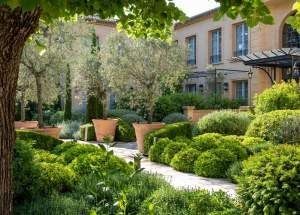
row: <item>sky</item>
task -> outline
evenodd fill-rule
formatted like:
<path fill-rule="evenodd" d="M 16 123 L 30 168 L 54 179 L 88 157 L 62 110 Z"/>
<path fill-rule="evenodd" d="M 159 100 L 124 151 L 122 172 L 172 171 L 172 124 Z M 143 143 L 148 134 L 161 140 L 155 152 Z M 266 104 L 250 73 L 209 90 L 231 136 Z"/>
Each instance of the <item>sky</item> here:
<path fill-rule="evenodd" d="M 173 1 L 176 5 L 179 8 L 184 12 L 185 12 L 188 17 L 190 17 L 206 11 L 214 8 L 218 6 L 218 4 L 213 0 L 173 0 Z"/>

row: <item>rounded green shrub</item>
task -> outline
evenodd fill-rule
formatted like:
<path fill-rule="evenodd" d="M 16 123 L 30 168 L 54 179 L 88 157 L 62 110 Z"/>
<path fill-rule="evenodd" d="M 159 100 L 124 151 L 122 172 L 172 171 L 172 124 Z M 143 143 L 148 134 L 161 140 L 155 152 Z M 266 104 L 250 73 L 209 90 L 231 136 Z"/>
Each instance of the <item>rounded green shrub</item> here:
<path fill-rule="evenodd" d="M 71 142 L 65 142 L 55 147 L 52 151 L 53 153 L 58 155 L 62 154 L 62 153 L 76 145 L 78 144 L 75 142 L 69 141 Z"/>
<path fill-rule="evenodd" d="M 165 124 L 170 124 L 179 122 L 183 122 L 188 121 L 187 117 L 184 114 L 180 113 L 172 113 L 163 118 L 162 122 L 167 123 Z"/>
<path fill-rule="evenodd" d="M 169 164 L 170 164 L 171 161 L 175 155 L 176 154 L 187 146 L 188 145 L 184 142 L 171 142 L 171 143 L 167 145 L 164 149 L 163 153 L 163 157 L 164 163 Z"/>
<path fill-rule="evenodd" d="M 202 153 L 198 158 L 195 163 L 194 168 L 194 170 L 197 175 L 207 177 L 222 178 L 226 177 L 226 171 L 237 159 L 235 155 L 233 153 L 226 149 L 213 149 Z"/>
<path fill-rule="evenodd" d="M 55 125 L 64 121 L 64 111 L 58 111 L 56 112 L 50 116 L 50 117 L 49 121 L 50 125 Z"/>
<path fill-rule="evenodd" d="M 25 141 L 21 140 L 17 140 L 14 146 L 12 166 L 12 170 L 13 180 L 12 178 L 13 185 L 14 199 L 18 201 L 18 200 L 29 199 L 33 196 L 36 190 L 36 183 L 39 173 L 36 163 L 33 159 L 34 157 L 34 151 L 30 142 Z"/>
<path fill-rule="evenodd" d="M 205 133 L 207 134 L 199 135 L 193 138 L 193 142 L 189 145 L 193 148 L 199 151 L 199 152 L 203 152 L 208 150 L 211 149 L 216 148 L 221 144 L 223 136 L 221 134 L 213 133 Z"/>
<path fill-rule="evenodd" d="M 60 157 L 55 154 L 51 154 L 49 151 L 43 150 L 34 150 L 34 160 L 37 162 L 41 162 L 54 163 L 59 162 L 57 163 L 63 162 L 63 160 L 58 158 Z"/>
<path fill-rule="evenodd" d="M 247 160 L 243 162 L 243 168 L 242 175 L 238 180 L 238 187 L 239 185 L 238 193 L 245 209 L 247 213 L 256 214 L 297 214 L 300 210 L 300 185 L 300 176 L 299 172 L 300 168 L 300 150 L 299 146 L 285 145 L 280 145 L 259 153 L 251 157 Z"/>
<path fill-rule="evenodd" d="M 217 133 L 231 135 L 244 135 L 253 117 L 250 114 L 246 113 L 240 113 L 229 111 L 217 111 L 209 114 L 205 116 L 198 121 L 198 129 L 200 134 L 209 133 Z"/>
<path fill-rule="evenodd" d="M 135 114 L 137 113 L 131 110 L 121 109 L 115 109 L 113 110 L 109 110 L 108 113 L 108 117 L 121 118 L 122 118 L 122 116 L 129 114 L 137 115 Z"/>
<path fill-rule="evenodd" d="M 199 151 L 195 150 L 197 149 L 190 148 L 186 148 L 188 149 L 184 149 L 176 154 L 171 161 L 171 165 L 174 169 L 185 172 L 194 172 L 194 163 L 197 159 L 199 155 Z"/>
<path fill-rule="evenodd" d="M 257 137 L 261 138 L 267 141 L 271 141 L 271 142 L 280 144 L 283 143 L 294 143 L 300 141 L 300 110 L 277 110 L 257 116 L 255 120 L 253 120 L 249 127 L 247 131 L 246 136 Z"/>
<path fill-rule="evenodd" d="M 131 123 L 126 121 L 122 119 L 119 119 L 118 121 L 118 125 L 116 129 L 116 135 L 115 137 L 116 141 L 125 142 L 131 142 L 135 141 L 136 137 L 135 136 L 135 131 Z"/>
<path fill-rule="evenodd" d="M 138 122 L 137 123 L 145 122 L 144 118 L 143 118 L 135 113 L 129 113 L 122 115 L 120 118 L 127 122 L 131 124 L 132 123 Z"/>
<path fill-rule="evenodd" d="M 40 175 L 36 183 L 37 183 L 38 188 L 41 193 L 50 193 L 54 191 L 63 192 L 70 191 L 74 188 L 76 180 L 76 175 L 74 171 L 70 168 L 62 164 L 56 163 L 50 163 L 42 162 L 38 164 L 39 172 L 40 170 Z"/>
<path fill-rule="evenodd" d="M 266 141 L 261 138 L 255 137 L 244 137 L 241 143 L 241 144 L 247 148 L 247 151 L 249 155 L 252 155 L 261 151 L 264 150 L 268 149 L 274 145 L 270 142 Z"/>
<path fill-rule="evenodd" d="M 59 140 L 50 136 L 34 132 L 23 130 L 17 130 L 16 134 L 18 139 L 28 141 L 33 143 L 33 147 L 37 149 L 51 150 L 58 145 L 62 144 L 64 142 L 61 140 Z"/>
<path fill-rule="evenodd" d="M 75 159 L 70 163 L 70 167 L 79 175 L 87 175 L 92 173 L 101 174 L 115 173 L 128 174 L 132 173 L 133 169 L 133 168 L 122 159 L 119 158 L 115 156 L 110 152 L 103 151 L 99 151 L 94 153 L 84 154 L 80 156 Z"/>
<path fill-rule="evenodd" d="M 63 159 L 66 163 L 70 163 L 73 160 L 79 156 L 84 154 L 93 153 L 99 151 L 103 150 L 102 149 L 96 146 L 89 144 L 76 144 L 72 147 L 71 147 L 62 153 L 61 155 Z"/>
<path fill-rule="evenodd" d="M 149 157 L 151 161 L 162 163 L 164 163 L 164 156 L 163 158 L 164 149 L 172 142 L 171 140 L 167 138 L 162 138 L 164 139 L 160 139 L 152 146 L 151 147 L 149 153 Z"/>
<path fill-rule="evenodd" d="M 222 138 L 222 142 L 219 146 L 219 148 L 227 149 L 228 150 L 234 154 L 237 158 L 239 160 L 243 160 L 247 158 L 248 157 L 247 148 L 241 144 L 238 137 L 234 136 L 225 136 L 223 137 Z"/>
<path fill-rule="evenodd" d="M 291 110 L 296 109 L 300 109 L 300 85 L 294 81 L 290 82 L 283 82 L 278 84 L 274 84 L 271 88 L 267 89 L 263 92 L 257 96 L 255 98 L 255 113 L 260 114 L 270 112 L 276 110 L 280 110 L 289 109 Z"/>

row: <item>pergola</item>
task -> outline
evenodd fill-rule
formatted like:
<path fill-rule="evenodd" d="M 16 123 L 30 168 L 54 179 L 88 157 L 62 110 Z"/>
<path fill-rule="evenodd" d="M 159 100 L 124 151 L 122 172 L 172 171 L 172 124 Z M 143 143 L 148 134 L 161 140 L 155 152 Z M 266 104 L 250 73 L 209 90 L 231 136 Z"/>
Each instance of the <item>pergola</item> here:
<path fill-rule="evenodd" d="M 291 68 L 292 74 L 296 76 L 294 77 L 299 77 L 300 55 L 300 48 L 282 48 L 280 49 L 275 49 L 267 51 L 263 51 L 249 54 L 247 55 L 235 57 L 234 56 L 233 61 L 239 62 L 243 62 L 244 64 L 245 65 L 261 69 L 267 74 L 273 84 L 276 77 L 276 68 L 287 69 Z M 272 70 L 273 72 L 273 76 L 275 77 L 272 77 Z"/>

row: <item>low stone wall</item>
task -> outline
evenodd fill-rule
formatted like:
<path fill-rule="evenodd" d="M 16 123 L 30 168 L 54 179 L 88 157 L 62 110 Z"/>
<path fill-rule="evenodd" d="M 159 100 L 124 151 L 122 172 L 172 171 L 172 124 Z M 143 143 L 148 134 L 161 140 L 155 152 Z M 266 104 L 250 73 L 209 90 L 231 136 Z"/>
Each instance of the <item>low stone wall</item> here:
<path fill-rule="evenodd" d="M 185 106 L 184 108 L 183 106 L 184 113 L 189 120 L 193 122 L 196 122 L 203 117 L 208 114 L 220 110 L 212 109 L 202 109 L 198 110 L 193 106 Z M 239 112 L 244 112 L 249 111 L 249 107 L 247 106 L 241 106 L 240 109 L 225 109 L 227 110 Z"/>

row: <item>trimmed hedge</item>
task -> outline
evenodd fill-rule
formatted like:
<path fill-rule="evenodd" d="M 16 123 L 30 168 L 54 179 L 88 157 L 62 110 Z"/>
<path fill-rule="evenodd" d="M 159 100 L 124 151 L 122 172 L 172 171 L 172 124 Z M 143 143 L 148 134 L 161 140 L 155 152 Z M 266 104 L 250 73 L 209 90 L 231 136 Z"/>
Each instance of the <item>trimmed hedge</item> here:
<path fill-rule="evenodd" d="M 177 142 L 172 142 L 167 145 L 164 149 L 163 154 L 162 153 L 164 163 L 169 164 L 171 163 L 171 161 L 176 154 L 187 147 L 187 144 L 184 142 L 179 142 L 175 141 Z"/>
<path fill-rule="evenodd" d="M 149 133 L 145 136 L 144 145 L 144 149 L 146 154 L 147 154 L 150 148 L 155 142 L 156 141 L 161 138 L 168 138 L 172 140 L 173 139 L 179 136 L 185 137 L 191 139 L 192 137 L 192 125 L 188 122 L 179 122 L 181 123 L 176 123 L 167 125 L 160 129 Z"/>
<path fill-rule="evenodd" d="M 231 152 L 236 156 L 238 160 L 242 160 L 247 159 L 248 155 L 247 150 L 247 148 L 242 145 L 238 138 L 239 137 L 231 136 L 225 136 L 223 137 L 222 138 L 222 142 L 219 146 L 219 148 L 221 148 L 229 150 Z"/>
<path fill-rule="evenodd" d="M 217 111 L 209 114 L 205 116 L 198 121 L 198 128 L 199 134 L 210 133 L 217 133 L 231 135 L 243 135 L 245 134 L 250 123 L 253 117 L 250 114 L 246 113 L 239 113 L 231 111 Z"/>
<path fill-rule="evenodd" d="M 186 148 L 188 149 L 184 149 L 176 154 L 171 161 L 170 165 L 175 169 L 180 171 L 187 172 L 194 172 L 194 164 L 197 159 L 199 155 L 199 151 L 195 150 L 197 149 L 190 148 Z"/>
<path fill-rule="evenodd" d="M 271 88 L 267 89 L 257 96 L 255 98 L 255 113 L 260 114 L 266 113 L 269 112 L 276 110 L 293 109 L 300 109 L 300 85 L 294 81 L 290 82 L 283 82 L 278 84 L 274 84 Z"/>
<path fill-rule="evenodd" d="M 221 178 L 225 178 L 226 176 L 226 171 L 237 159 L 235 155 L 230 151 L 226 149 L 217 148 L 219 149 L 214 149 L 204 152 L 200 155 L 195 163 L 194 170 L 197 175 L 207 177 Z"/>
<path fill-rule="evenodd" d="M 163 154 L 165 149 L 168 145 L 172 143 L 173 142 L 169 139 L 167 138 L 163 138 L 159 140 L 152 146 L 151 147 L 149 153 L 149 159 L 152 161 L 160 163 L 164 163 L 164 159 Z"/>
<path fill-rule="evenodd" d="M 133 171 L 133 167 L 128 165 L 124 160 L 115 156 L 110 152 L 102 151 L 98 151 L 98 152 L 86 154 L 81 155 L 76 158 L 70 163 L 70 167 L 79 175 L 87 175 L 93 173 L 112 173 L 110 174 L 116 173 L 130 175 Z"/>
<path fill-rule="evenodd" d="M 193 142 L 190 144 L 190 148 L 191 147 L 199 151 L 199 152 L 203 152 L 208 150 L 211 149 L 216 148 L 221 144 L 221 140 L 223 136 L 221 134 L 215 133 L 205 133 L 207 134 L 200 135 L 193 138 Z"/>
<path fill-rule="evenodd" d="M 95 130 L 93 124 L 87 124 L 80 126 L 80 139 L 86 141 L 95 141 L 96 139 Z M 87 137 L 86 135 L 87 133 Z"/>
<path fill-rule="evenodd" d="M 246 136 L 255 137 L 259 137 L 267 141 L 271 141 L 271 142 L 279 144 L 284 143 L 295 143 L 300 142 L 300 110 L 277 110 L 257 116 L 256 120 L 253 120 L 249 127 L 247 131 Z"/>
<path fill-rule="evenodd" d="M 51 150 L 58 145 L 62 144 L 64 142 L 60 140 L 47 135 L 42 134 L 30 131 L 22 130 L 18 130 L 16 131 L 17 139 L 22 140 L 24 140 L 29 142 L 33 142 L 33 147 L 38 149 Z"/>
<path fill-rule="evenodd" d="M 249 155 L 252 155 L 257 153 L 263 150 L 269 149 L 269 148 L 273 146 L 274 145 L 270 142 L 266 141 L 261 138 L 255 137 L 244 137 L 241 143 L 241 144 L 247 148 L 247 151 Z"/>
<path fill-rule="evenodd" d="M 300 185 L 300 176 L 299 172 L 300 168 L 300 150 L 299 146 L 284 145 L 280 145 L 261 152 L 251 157 L 247 160 L 243 162 L 243 170 L 241 175 L 238 180 L 238 187 L 239 185 L 238 193 L 245 209 L 247 213 L 256 214 L 298 214 L 300 210 Z"/>

